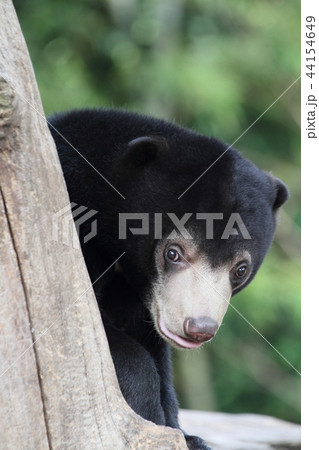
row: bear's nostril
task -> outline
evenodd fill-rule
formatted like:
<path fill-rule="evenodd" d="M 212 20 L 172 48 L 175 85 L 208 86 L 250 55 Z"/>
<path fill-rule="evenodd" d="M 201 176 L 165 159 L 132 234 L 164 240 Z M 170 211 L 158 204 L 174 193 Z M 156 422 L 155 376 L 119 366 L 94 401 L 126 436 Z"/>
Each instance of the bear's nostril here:
<path fill-rule="evenodd" d="M 218 325 L 217 321 L 209 317 L 201 317 L 197 318 L 186 318 L 184 322 L 184 332 L 186 337 L 194 341 L 200 342 L 204 342 L 209 340 L 214 337 L 218 329 Z"/>

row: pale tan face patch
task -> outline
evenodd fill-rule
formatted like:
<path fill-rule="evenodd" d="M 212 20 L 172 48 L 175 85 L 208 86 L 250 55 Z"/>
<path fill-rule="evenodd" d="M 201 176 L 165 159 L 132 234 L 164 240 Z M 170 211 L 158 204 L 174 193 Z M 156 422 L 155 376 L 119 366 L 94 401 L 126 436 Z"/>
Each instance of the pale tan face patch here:
<path fill-rule="evenodd" d="M 165 329 L 177 336 L 185 337 L 183 325 L 186 318 L 191 318 L 208 317 L 216 321 L 220 326 L 227 310 L 232 293 L 232 287 L 229 274 L 235 262 L 231 261 L 226 265 L 213 269 L 210 264 L 206 256 L 199 253 L 195 242 L 187 240 L 180 239 L 174 239 L 174 242 L 187 248 L 187 252 L 183 258 L 184 267 L 180 271 L 179 269 L 174 272 L 166 273 L 160 259 L 162 248 L 157 256 L 158 279 L 153 288 L 153 298 L 151 312 L 154 322 L 159 333 L 163 335 L 159 322 L 165 325 Z M 243 254 L 241 258 L 247 258 L 247 254 Z"/>

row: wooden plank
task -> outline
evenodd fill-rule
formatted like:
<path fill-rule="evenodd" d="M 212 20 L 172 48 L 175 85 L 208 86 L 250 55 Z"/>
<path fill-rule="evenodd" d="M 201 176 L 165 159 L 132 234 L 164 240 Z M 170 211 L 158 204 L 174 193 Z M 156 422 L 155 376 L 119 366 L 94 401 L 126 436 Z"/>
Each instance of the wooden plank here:
<path fill-rule="evenodd" d="M 216 450 L 270 450 L 274 449 L 287 450 L 299 450 L 301 447 L 301 433 L 299 425 L 287 422 L 273 417 L 253 414 L 237 414 L 217 413 L 189 410 L 180 410 L 180 421 L 182 428 L 191 434 L 199 435 Z"/>

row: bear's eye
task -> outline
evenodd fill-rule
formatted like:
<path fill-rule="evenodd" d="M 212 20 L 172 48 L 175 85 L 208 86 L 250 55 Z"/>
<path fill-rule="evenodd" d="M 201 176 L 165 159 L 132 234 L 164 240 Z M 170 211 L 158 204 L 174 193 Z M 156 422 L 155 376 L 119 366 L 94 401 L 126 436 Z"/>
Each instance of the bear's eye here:
<path fill-rule="evenodd" d="M 247 271 L 247 269 L 248 269 L 246 264 L 242 264 L 236 269 L 235 273 L 235 277 L 239 279 L 243 278 L 245 275 Z"/>
<path fill-rule="evenodd" d="M 247 276 L 249 272 L 249 264 L 246 262 L 241 262 L 236 265 L 233 268 L 230 273 L 230 277 L 233 285 L 235 286 L 233 287 L 237 287 L 243 283 L 247 278 Z"/>
<path fill-rule="evenodd" d="M 167 260 L 168 260 L 175 263 L 180 261 L 180 256 L 179 252 L 176 249 L 170 248 L 166 251 L 165 255 Z"/>

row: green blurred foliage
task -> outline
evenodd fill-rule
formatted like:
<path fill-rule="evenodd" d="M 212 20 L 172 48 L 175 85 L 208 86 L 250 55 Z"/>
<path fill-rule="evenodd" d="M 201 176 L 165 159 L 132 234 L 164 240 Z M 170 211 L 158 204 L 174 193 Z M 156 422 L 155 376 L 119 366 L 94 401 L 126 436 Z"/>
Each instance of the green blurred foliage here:
<path fill-rule="evenodd" d="M 244 0 L 161 0 L 41 0 L 15 0 L 14 4 L 29 48 L 46 113 L 80 107 L 98 106 L 121 107 L 172 120 L 232 143 L 298 78 L 300 70 L 299 46 L 300 24 L 299 2 L 295 0 L 262 0 L 255 2 Z M 295 368 L 300 369 L 300 321 L 299 298 L 300 283 L 299 252 L 300 207 L 299 192 L 299 156 L 300 152 L 299 131 L 299 81 L 270 108 L 254 126 L 236 142 L 236 147 L 260 167 L 273 172 L 290 186 L 291 197 L 282 212 L 273 247 L 258 275 L 251 285 L 233 299 L 223 325 L 213 343 L 193 352 L 174 352 L 176 384 L 181 406 L 222 411 L 263 413 L 295 421 L 300 421 L 299 396 L 299 375 L 274 349 L 278 350 Z"/>

